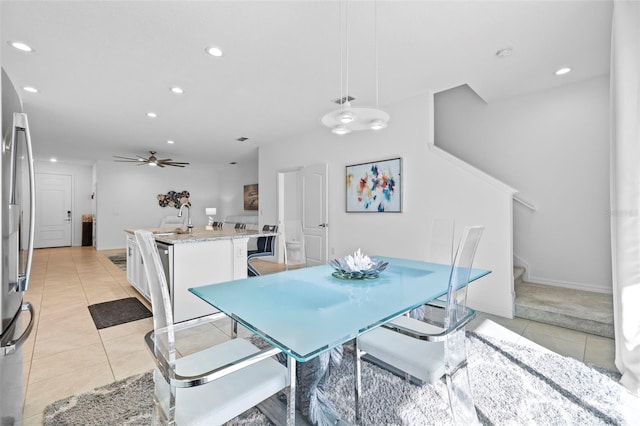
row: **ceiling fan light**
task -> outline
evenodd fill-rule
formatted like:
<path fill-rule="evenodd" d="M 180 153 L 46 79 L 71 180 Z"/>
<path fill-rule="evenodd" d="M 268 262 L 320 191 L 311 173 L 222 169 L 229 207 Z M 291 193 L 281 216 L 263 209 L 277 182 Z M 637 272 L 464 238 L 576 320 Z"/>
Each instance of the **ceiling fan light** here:
<path fill-rule="evenodd" d="M 374 119 L 376 120 L 372 120 L 370 124 L 370 128 L 373 130 L 381 130 L 387 127 L 387 123 L 384 121 L 380 119 Z"/>
<path fill-rule="evenodd" d="M 344 135 L 350 133 L 351 131 L 347 126 L 343 125 L 337 125 L 339 126 L 335 126 L 332 130 L 332 133 L 339 135 Z"/>

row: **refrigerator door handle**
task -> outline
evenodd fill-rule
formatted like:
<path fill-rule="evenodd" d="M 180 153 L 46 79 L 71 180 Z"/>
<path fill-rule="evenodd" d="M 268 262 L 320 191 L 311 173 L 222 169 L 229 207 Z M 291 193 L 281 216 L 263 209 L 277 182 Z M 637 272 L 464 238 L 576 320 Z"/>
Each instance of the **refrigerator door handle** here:
<path fill-rule="evenodd" d="M 21 305 L 21 311 L 29 311 L 30 315 L 29 323 L 21 335 L 21 336 L 16 339 L 6 342 L 2 342 L 0 349 L 0 355 L 4 356 L 14 354 L 19 347 L 27 338 L 29 336 L 33 326 L 34 318 L 34 312 L 31 303 L 26 302 Z"/>
<path fill-rule="evenodd" d="M 32 146 L 27 115 L 23 113 L 14 113 L 13 120 L 13 125 L 14 145 L 16 142 L 15 133 L 19 130 L 24 132 L 25 136 L 27 160 L 29 171 L 29 199 L 30 201 L 28 235 L 29 235 L 25 270 L 18 275 L 17 291 L 23 292 L 27 290 L 30 277 L 32 262 L 34 246 L 35 216 L 35 177 L 33 157 Z M 15 176 L 13 185 L 17 184 Z M 12 186 L 12 191 L 16 190 Z"/>

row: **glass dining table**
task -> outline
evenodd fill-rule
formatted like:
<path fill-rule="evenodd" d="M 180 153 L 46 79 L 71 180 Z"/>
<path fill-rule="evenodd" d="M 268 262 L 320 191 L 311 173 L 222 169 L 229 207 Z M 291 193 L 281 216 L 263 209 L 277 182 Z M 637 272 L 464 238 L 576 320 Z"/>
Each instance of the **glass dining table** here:
<path fill-rule="evenodd" d="M 342 345 L 365 332 L 445 294 L 447 289 L 452 266 L 405 259 L 375 256 L 375 260 L 388 261 L 388 266 L 377 278 L 358 280 L 337 278 L 331 274 L 335 271 L 329 264 L 198 287 L 188 290 L 285 353 L 291 362 L 307 363 L 333 350 L 342 350 Z M 489 270 L 471 269 L 470 283 L 488 274 Z M 312 369 L 315 375 L 328 373 L 324 371 L 317 372 L 319 365 L 313 365 Z M 340 419 L 335 412 L 322 413 L 330 418 Z M 308 412 L 308 407 L 298 407 L 303 413 Z M 312 423 L 317 423 L 318 419 L 311 419 Z"/>

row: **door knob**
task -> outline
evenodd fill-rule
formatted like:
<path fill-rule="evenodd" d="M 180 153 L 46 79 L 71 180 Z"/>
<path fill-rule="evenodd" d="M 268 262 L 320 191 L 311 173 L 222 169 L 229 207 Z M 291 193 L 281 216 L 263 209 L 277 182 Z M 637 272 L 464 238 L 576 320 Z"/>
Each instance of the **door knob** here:
<path fill-rule="evenodd" d="M 323 224 L 319 224 L 318 226 L 324 228 L 328 227 L 328 223 L 321 223 Z"/>

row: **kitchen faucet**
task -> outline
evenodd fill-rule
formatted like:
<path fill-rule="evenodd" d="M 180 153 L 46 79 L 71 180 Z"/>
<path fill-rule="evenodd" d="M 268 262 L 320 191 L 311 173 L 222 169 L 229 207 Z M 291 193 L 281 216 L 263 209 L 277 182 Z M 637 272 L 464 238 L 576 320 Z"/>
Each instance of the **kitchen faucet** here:
<path fill-rule="evenodd" d="M 181 206 L 177 216 L 182 218 L 183 210 L 186 206 L 187 210 L 187 223 L 188 233 L 192 233 L 192 229 L 193 227 L 190 216 L 190 207 L 188 203 L 185 203 L 181 205 Z"/>

